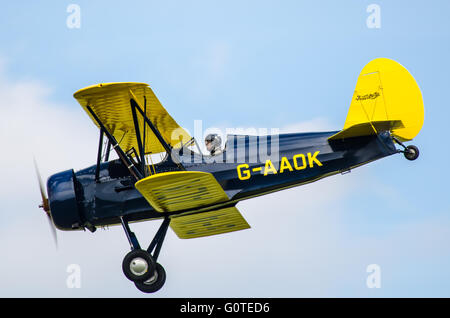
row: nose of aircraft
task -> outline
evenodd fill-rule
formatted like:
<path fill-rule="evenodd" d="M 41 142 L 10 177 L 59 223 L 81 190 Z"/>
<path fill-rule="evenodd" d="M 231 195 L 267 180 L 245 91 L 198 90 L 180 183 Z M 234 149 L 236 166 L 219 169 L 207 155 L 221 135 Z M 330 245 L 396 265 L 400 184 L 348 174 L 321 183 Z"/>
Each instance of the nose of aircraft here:
<path fill-rule="evenodd" d="M 61 230 L 77 230 L 83 228 L 78 205 L 76 178 L 73 169 L 65 171 L 52 175 L 47 182 L 48 198 L 50 210 L 54 225 Z"/>

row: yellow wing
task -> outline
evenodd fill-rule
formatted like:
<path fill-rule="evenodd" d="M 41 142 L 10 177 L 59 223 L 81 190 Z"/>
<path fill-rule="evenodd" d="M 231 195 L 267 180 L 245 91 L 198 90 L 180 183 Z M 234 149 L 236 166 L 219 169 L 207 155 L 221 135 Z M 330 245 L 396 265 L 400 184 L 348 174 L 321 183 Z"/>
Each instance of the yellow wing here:
<path fill-rule="evenodd" d="M 178 171 L 155 174 L 140 180 L 135 185 L 136 188 L 158 212 L 195 211 L 215 204 L 226 203 L 229 199 L 225 192 L 212 174 L 204 172 L 192 171 Z M 235 207 L 227 207 L 205 212 L 199 212 L 188 214 L 172 215 L 170 224 L 175 233 L 181 238 L 186 239 L 219 234 L 246 229 L 250 227 L 243 217 Z"/>
<path fill-rule="evenodd" d="M 206 212 L 182 216 L 171 216 L 171 227 L 180 239 L 185 239 L 194 238 L 220 234 L 251 228 L 249 225 L 240 213 L 234 206 L 222 209 Z"/>
<path fill-rule="evenodd" d="M 226 202 L 229 198 L 223 189 L 211 173 L 195 171 L 177 171 L 175 172 L 168 172 L 156 174 L 142 179 L 135 183 L 135 187 L 158 212 L 173 212 L 187 210 L 192 210 L 218 203 Z"/>
<path fill-rule="evenodd" d="M 119 144 L 125 152 L 133 148 L 139 151 L 130 103 L 130 99 L 134 99 L 141 109 L 145 111 L 146 115 L 159 131 L 166 142 L 173 147 L 179 146 L 180 140 L 184 143 L 191 139 L 189 135 L 184 129 L 180 127 L 164 108 L 148 85 L 144 83 L 133 83 L 109 83 L 90 86 L 77 91 L 74 96 L 98 127 L 98 125 L 87 110 L 86 106 L 90 106 L 100 120 L 119 143 Z M 165 152 L 164 148 L 150 129 L 146 127 L 146 134 L 145 153 L 154 153 Z M 139 129 L 142 137 L 144 128 L 142 116 L 138 115 Z"/>

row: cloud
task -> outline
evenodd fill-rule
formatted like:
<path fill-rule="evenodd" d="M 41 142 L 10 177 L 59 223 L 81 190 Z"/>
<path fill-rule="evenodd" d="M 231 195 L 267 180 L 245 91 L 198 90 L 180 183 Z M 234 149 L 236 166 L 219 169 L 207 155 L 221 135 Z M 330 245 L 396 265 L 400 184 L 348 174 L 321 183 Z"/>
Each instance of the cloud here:
<path fill-rule="evenodd" d="M 369 220 L 356 224 L 344 216 L 358 209 L 351 206 L 352 199 L 370 191 L 374 180 L 371 171 L 377 167 L 363 167 L 343 176 L 337 175 L 306 185 L 241 202 L 237 206 L 252 227 L 248 230 L 212 237 L 181 241 L 170 229 L 159 260 L 167 271 L 166 285 L 159 293 L 152 295 L 141 294 L 124 276 L 121 269 L 121 262 L 129 247 L 121 226 L 95 232 L 59 232 L 59 249 L 55 250 L 44 212 L 37 208 L 40 198 L 31 156 L 36 157 L 44 177 L 65 169 L 86 167 L 95 163 L 98 138 L 98 131 L 75 101 L 66 105 L 52 101 L 52 89 L 42 82 L 35 80 L 9 80 L 0 67 L 0 100 L 2 104 L 2 116 L 0 122 L 3 154 L 0 158 L 3 181 L 0 186 L 2 204 L 0 234 L 2 260 L 0 275 L 2 297 L 299 297 L 436 295 L 449 296 L 449 279 L 446 273 L 450 260 L 445 251 L 450 242 L 448 230 L 450 220 L 445 216 L 427 220 L 399 224 L 383 234 L 361 235 L 361 226 L 371 227 Z M 146 246 L 156 233 L 160 220 L 131 225 L 142 245 Z M 366 287 L 366 266 L 373 263 L 379 264 L 382 271 L 382 289 L 372 291 Z M 320 118 L 307 122 L 302 122 L 284 127 L 282 131 L 329 130 L 329 123 Z M 68 289 L 66 283 L 70 274 L 66 270 L 70 264 L 79 264 L 81 271 L 81 289 Z M 378 191 L 377 199 L 382 200 L 390 194 Z M 422 288 L 440 282 L 441 289 Z"/>
<path fill-rule="evenodd" d="M 3 171 L 4 178 L 11 181 L 3 184 L 1 189 L 5 208 L 2 212 L 9 222 L 1 224 L 2 253 L 9 256 L 2 266 L 1 280 L 3 285 L 2 296 L 42 296 L 46 297 L 57 296 L 69 297 L 88 296 L 134 296 L 141 295 L 123 276 L 120 266 L 123 256 L 128 252 L 128 245 L 121 227 L 114 227 L 106 231 L 100 230 L 93 234 L 86 232 L 58 232 L 59 249 L 55 251 L 44 213 L 37 207 L 40 199 L 31 156 L 36 157 L 44 177 L 65 169 L 87 167 L 95 162 L 98 133 L 86 115 L 76 104 L 65 105 L 51 101 L 52 89 L 40 81 L 9 81 L 3 73 L 0 77 L 0 99 L 5 106 L 0 123 L 3 136 L 9 136 L 3 140 L 4 149 L 8 149 L 11 156 L 1 156 L 1 167 L 16 167 Z M 249 296 L 260 294 L 259 288 L 243 288 L 247 277 L 259 282 L 276 262 L 273 258 L 291 254 L 288 250 L 297 244 L 289 240 L 289 236 L 298 232 L 292 225 L 298 223 L 300 215 L 296 214 L 290 205 L 297 199 L 302 199 L 302 218 L 305 223 L 317 224 L 317 220 L 310 219 L 315 194 L 292 189 L 265 197 L 247 201 L 240 204 L 242 212 L 247 215 L 254 229 L 221 236 L 186 241 L 180 240 L 170 230 L 161 257 L 168 273 L 167 285 L 157 296 L 233 296 L 235 288 L 242 290 L 241 294 Z M 131 226 L 140 238 L 143 245 L 148 244 L 159 226 L 158 222 L 146 222 Z M 65 271 L 70 264 L 79 264 L 81 268 L 82 288 L 78 290 L 66 288 L 66 280 L 69 274 Z M 8 274 L 12 270 L 24 273 L 19 279 Z M 271 203 L 277 197 L 283 201 L 283 205 Z M 265 255 L 266 248 L 273 250 L 272 256 Z M 28 281 L 33 281 L 33 286 L 22 287 Z M 283 215 L 274 215 L 272 211 L 282 211 Z M 16 246 L 26 246 L 26 253 Z M 321 207 L 328 201 L 321 199 Z M 280 250 L 276 245 L 284 246 Z M 330 188 L 333 183 L 327 183 Z M 314 210 L 321 210 L 316 206 Z"/>

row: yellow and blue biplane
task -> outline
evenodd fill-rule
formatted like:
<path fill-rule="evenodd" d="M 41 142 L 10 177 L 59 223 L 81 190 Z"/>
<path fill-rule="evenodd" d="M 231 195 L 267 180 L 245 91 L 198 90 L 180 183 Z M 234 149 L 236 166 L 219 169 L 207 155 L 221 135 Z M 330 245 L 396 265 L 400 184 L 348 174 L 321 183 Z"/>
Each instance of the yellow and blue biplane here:
<path fill-rule="evenodd" d="M 54 174 L 47 181 L 46 192 L 41 181 L 42 208 L 46 211 L 56 240 L 56 230 L 87 230 L 94 232 L 99 227 L 110 225 L 122 225 L 132 250 L 123 259 L 122 268 L 125 275 L 139 290 L 149 293 L 157 291 L 164 285 L 166 278 L 165 269 L 157 262 L 169 225 L 179 238 L 186 239 L 215 235 L 251 228 L 236 207 L 239 201 L 312 182 L 328 176 L 347 172 L 354 168 L 393 154 L 403 153 L 407 160 L 415 160 L 419 155 L 418 147 L 403 144 L 413 139 L 420 131 L 424 121 L 424 110 L 421 92 L 415 80 L 403 66 L 389 59 L 379 58 L 368 63 L 360 73 L 343 129 L 339 131 L 254 136 L 246 135 L 228 135 L 224 150 L 211 155 L 202 153 L 196 140 L 171 117 L 146 83 L 108 83 L 85 87 L 73 95 L 99 129 L 99 144 L 96 164 L 76 172 L 72 169 Z M 136 236 L 130 229 L 130 224 L 143 220 L 162 220 L 162 224 L 147 249 L 142 248 Z M 153 162 L 154 154 L 162 154 L 160 162 Z M 110 151 L 117 153 L 117 159 L 110 160 Z"/>

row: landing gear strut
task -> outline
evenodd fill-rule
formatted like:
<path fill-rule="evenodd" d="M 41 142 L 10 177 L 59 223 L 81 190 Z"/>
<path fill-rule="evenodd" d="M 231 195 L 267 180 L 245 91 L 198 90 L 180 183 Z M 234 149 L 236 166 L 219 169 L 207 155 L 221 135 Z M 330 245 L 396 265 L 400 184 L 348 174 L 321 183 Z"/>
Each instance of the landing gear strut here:
<path fill-rule="evenodd" d="M 131 250 L 124 258 L 122 264 L 122 268 L 125 275 L 128 279 L 135 283 L 136 287 L 141 291 L 147 293 L 152 293 L 157 291 L 163 287 L 166 279 L 166 274 L 164 269 L 157 261 L 168 227 L 170 223 L 170 219 L 166 216 L 164 220 L 147 250 L 142 250 L 135 235 L 130 229 L 127 221 L 124 217 L 120 217 L 121 223 L 130 244 Z"/>
<path fill-rule="evenodd" d="M 411 161 L 416 160 L 419 156 L 419 148 L 413 145 L 406 146 L 400 141 L 397 138 L 393 137 L 393 140 L 402 147 L 403 147 L 404 150 L 398 150 L 398 152 L 400 152 L 404 154 L 405 158 Z"/>

